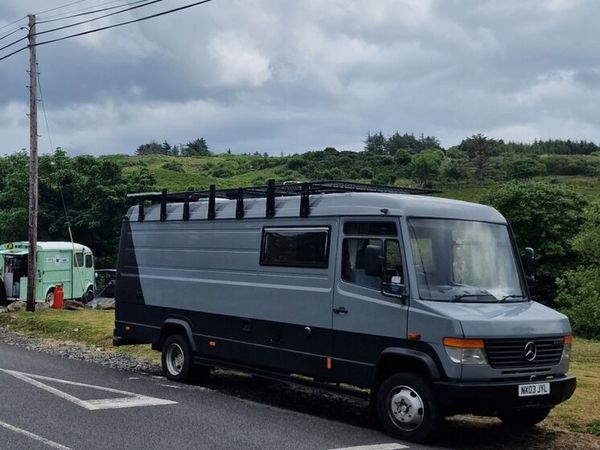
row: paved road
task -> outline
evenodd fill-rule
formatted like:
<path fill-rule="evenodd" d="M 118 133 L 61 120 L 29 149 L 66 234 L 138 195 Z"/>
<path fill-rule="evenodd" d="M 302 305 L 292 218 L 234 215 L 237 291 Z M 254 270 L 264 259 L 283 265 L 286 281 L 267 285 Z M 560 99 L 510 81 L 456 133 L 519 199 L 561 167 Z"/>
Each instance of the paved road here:
<path fill-rule="evenodd" d="M 348 447 L 379 445 L 379 449 L 388 450 L 404 448 L 419 449 L 430 448 L 395 441 L 368 424 L 361 425 L 362 411 L 347 421 L 342 413 L 342 422 L 275 406 L 272 401 L 259 402 L 199 386 L 171 383 L 162 378 L 120 371 L 93 364 L 30 351 L 0 343 L 0 446 L 3 450 L 18 449 L 165 449 L 335 449 Z M 225 374 L 212 383 L 236 383 Z M 327 394 L 320 394 L 327 404 Z"/>

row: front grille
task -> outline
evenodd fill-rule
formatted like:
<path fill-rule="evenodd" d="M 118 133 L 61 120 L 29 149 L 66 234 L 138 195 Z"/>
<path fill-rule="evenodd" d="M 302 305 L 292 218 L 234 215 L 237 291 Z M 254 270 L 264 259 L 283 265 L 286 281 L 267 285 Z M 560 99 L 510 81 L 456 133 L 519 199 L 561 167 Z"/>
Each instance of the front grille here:
<path fill-rule="evenodd" d="M 490 365 L 494 368 L 525 368 L 556 365 L 559 362 L 562 354 L 564 343 L 564 339 L 561 335 L 560 337 L 538 338 L 531 339 L 523 338 L 501 339 L 491 339 L 485 340 L 485 347 Z M 537 351 L 535 359 L 528 361 L 525 356 L 525 346 L 530 342 L 534 342 Z"/>

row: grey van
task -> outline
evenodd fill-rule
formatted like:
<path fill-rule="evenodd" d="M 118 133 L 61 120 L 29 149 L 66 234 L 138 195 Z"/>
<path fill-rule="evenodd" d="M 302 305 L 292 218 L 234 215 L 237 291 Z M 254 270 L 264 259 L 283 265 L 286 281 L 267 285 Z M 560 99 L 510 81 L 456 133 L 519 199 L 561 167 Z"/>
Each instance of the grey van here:
<path fill-rule="evenodd" d="M 567 317 L 533 300 L 527 285 L 533 268 L 531 251 L 524 271 L 507 221 L 496 209 L 482 205 L 427 196 L 420 190 L 342 182 L 323 182 L 279 185 L 271 182 L 265 187 L 188 192 L 179 194 L 151 193 L 131 195 L 136 202 L 123 219 L 117 271 L 116 294 L 115 345 L 148 343 L 161 352 L 165 377 L 184 382 L 192 373 L 205 378 L 213 366 L 227 367 L 285 381 L 307 383 L 330 390 L 349 384 L 369 391 L 372 406 L 385 431 L 404 440 L 421 441 L 431 438 L 444 416 L 463 413 L 497 416 L 509 425 L 525 427 L 541 422 L 555 405 L 572 397 L 577 380 L 568 373 L 572 336 Z"/>

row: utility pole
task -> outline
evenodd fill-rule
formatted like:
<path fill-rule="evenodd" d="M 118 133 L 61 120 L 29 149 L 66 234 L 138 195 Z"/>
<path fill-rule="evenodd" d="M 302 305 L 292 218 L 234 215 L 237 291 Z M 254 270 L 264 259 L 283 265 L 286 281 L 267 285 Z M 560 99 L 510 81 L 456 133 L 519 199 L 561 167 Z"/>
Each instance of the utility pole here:
<path fill-rule="evenodd" d="M 37 146 L 38 142 L 37 119 L 37 78 L 36 41 L 35 33 L 36 25 L 36 19 L 35 15 L 29 14 L 29 31 L 28 35 L 30 56 L 30 126 L 30 168 L 29 191 L 29 216 L 28 235 L 29 239 L 28 266 L 27 301 L 26 311 L 35 312 L 35 302 L 37 271 L 36 262 L 37 236 L 38 185 L 38 163 Z"/>

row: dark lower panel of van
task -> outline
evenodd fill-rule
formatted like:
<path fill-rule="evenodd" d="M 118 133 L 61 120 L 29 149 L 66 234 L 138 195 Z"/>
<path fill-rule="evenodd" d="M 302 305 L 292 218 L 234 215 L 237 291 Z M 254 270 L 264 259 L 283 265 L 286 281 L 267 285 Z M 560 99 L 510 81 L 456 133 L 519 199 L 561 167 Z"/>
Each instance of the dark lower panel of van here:
<path fill-rule="evenodd" d="M 435 351 L 425 343 L 390 337 L 340 331 L 300 324 L 283 323 L 247 318 L 121 302 L 117 302 L 115 336 L 125 342 L 159 344 L 161 326 L 168 319 L 182 320 L 189 324 L 192 332 L 196 353 L 203 357 L 288 373 L 300 374 L 323 380 L 346 383 L 361 387 L 370 387 L 373 380 L 374 370 L 383 351 L 390 348 L 410 348 L 427 354 L 441 367 Z"/>

